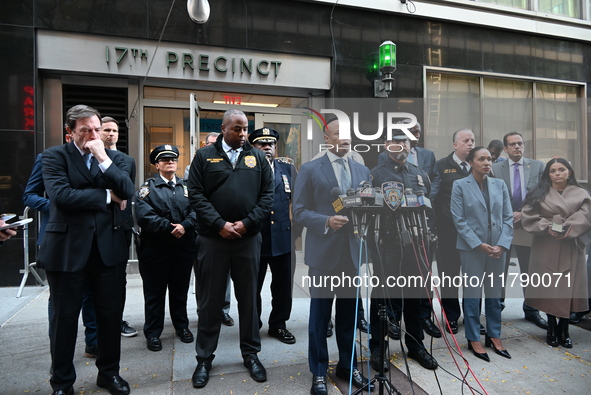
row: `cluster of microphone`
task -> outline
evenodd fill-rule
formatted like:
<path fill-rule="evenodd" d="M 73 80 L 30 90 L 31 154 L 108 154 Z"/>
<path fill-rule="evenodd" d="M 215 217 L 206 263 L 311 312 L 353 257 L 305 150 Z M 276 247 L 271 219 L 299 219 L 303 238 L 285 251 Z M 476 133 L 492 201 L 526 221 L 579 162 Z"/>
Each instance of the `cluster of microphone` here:
<path fill-rule="evenodd" d="M 332 204 L 336 213 L 350 213 L 355 236 L 365 238 L 367 235 L 369 222 L 374 221 L 374 236 L 377 244 L 379 240 L 380 222 L 380 214 L 393 211 L 397 213 L 396 225 L 404 246 L 415 242 L 419 245 L 433 241 L 427 221 L 426 210 L 431 208 L 430 199 L 421 191 L 414 193 L 411 188 L 405 188 L 403 183 L 395 181 L 383 183 L 381 187 L 373 187 L 371 183 L 363 180 L 358 188 L 349 188 L 344 194 L 339 187 L 332 188 L 331 194 L 334 200 Z M 387 207 L 392 211 L 387 211 Z"/>

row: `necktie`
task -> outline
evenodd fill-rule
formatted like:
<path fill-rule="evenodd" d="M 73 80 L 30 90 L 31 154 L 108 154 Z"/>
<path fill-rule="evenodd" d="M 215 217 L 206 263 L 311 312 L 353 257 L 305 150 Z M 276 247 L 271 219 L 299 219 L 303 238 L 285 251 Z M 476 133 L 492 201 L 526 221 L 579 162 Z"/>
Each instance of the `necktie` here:
<path fill-rule="evenodd" d="M 92 154 L 87 153 L 83 155 L 83 158 L 85 162 L 87 168 L 90 170 L 92 162 L 93 156 Z"/>
<path fill-rule="evenodd" d="M 340 158 L 336 160 L 340 165 L 341 168 L 340 173 L 340 178 L 341 188 L 344 193 L 346 193 L 346 190 L 350 188 L 351 186 L 351 178 L 349 173 L 347 170 L 345 163 L 345 159 L 341 158 Z"/>
<path fill-rule="evenodd" d="M 461 162 L 461 166 L 463 170 L 464 174 L 468 174 L 468 172 L 467 163 L 465 162 Z"/>
<path fill-rule="evenodd" d="M 232 149 L 231 151 L 230 149 L 230 160 L 233 167 L 237 166 L 236 165 L 238 154 L 237 150 Z"/>
<path fill-rule="evenodd" d="M 519 163 L 514 163 L 513 189 L 512 200 L 513 211 L 520 211 L 522 206 L 522 202 L 521 179 L 519 169 Z"/>
<path fill-rule="evenodd" d="M 408 161 L 413 164 L 417 166 L 418 166 L 418 162 L 416 154 L 414 150 L 415 149 L 411 149 L 411 150 L 409 154 Z"/>
<path fill-rule="evenodd" d="M 174 189 L 175 185 L 174 181 L 170 180 L 169 182 L 168 180 L 168 185 L 172 188 Z"/>

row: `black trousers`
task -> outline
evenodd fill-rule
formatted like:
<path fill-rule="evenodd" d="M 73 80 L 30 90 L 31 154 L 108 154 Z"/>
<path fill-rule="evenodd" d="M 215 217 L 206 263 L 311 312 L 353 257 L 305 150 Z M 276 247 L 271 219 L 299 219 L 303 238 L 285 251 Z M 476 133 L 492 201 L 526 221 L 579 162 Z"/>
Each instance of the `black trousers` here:
<path fill-rule="evenodd" d="M 460 272 L 460 257 L 459 252 L 456 247 L 458 233 L 453 224 L 438 224 L 437 231 L 438 236 L 437 263 L 438 274 L 441 276 L 444 271 L 445 275 L 451 277 L 459 276 Z M 451 286 L 452 287 L 441 287 L 442 306 L 446 314 L 448 321 L 456 321 L 460 318 L 461 312 L 458 294 L 459 288 Z"/>
<path fill-rule="evenodd" d="M 257 295 L 257 286 L 261 244 L 262 238 L 260 233 L 252 237 L 230 240 L 198 236 L 200 247 L 198 253 L 199 268 L 196 279 L 199 283 L 201 292 L 199 303 L 200 307 L 196 345 L 197 361 L 213 360 L 218 343 L 222 317 L 221 313 L 224 302 L 228 273 L 230 273 L 234 286 L 235 294 L 238 304 L 240 339 L 240 347 L 243 358 L 254 356 L 260 351 L 261 345 L 258 322 Z"/>
<path fill-rule="evenodd" d="M 268 267 L 270 268 L 272 275 L 272 279 L 270 287 L 272 297 L 271 310 L 269 317 L 268 324 L 269 329 L 286 329 L 286 321 L 289 320 L 292 308 L 293 282 L 293 278 L 295 270 L 295 252 L 285 254 L 273 257 L 269 256 L 261 256 L 258 276 L 257 305 L 259 320 L 259 327 L 262 327 L 262 322 L 260 318 L 262 313 L 262 302 L 261 293 Z"/>
<path fill-rule="evenodd" d="M 161 336 L 164 326 L 166 293 L 168 288 L 169 309 L 172 322 L 176 330 L 189 328 L 189 323 L 187 311 L 187 302 L 191 271 L 195 255 L 195 249 L 193 240 L 189 240 L 189 242 L 173 246 L 162 243 L 143 242 L 138 252 L 139 268 L 143 283 L 145 319 L 143 331 L 146 339 Z"/>
<path fill-rule="evenodd" d="M 94 301 L 97 325 L 98 353 L 96 363 L 100 376 L 113 376 L 119 374 L 119 365 L 121 349 L 120 345 L 121 337 L 120 332 L 123 307 L 123 292 L 125 281 L 126 262 L 112 266 L 106 266 L 103 262 L 97 247 L 96 240 L 94 240 L 89 259 L 84 270 L 75 272 L 67 272 L 47 271 L 47 277 L 49 282 L 53 313 L 50 318 L 51 331 L 50 342 L 50 349 L 52 358 L 53 372 L 50 382 L 54 390 L 70 388 L 74 384 L 76 377 L 73 361 L 78 329 L 78 323 L 84 292 L 90 287 Z"/>
<path fill-rule="evenodd" d="M 328 347 L 326 335 L 328 327 L 328 323 L 331 318 L 334 297 L 336 296 L 335 319 L 334 327 L 339 356 L 337 368 L 349 369 L 353 360 L 353 367 L 357 366 L 356 352 L 353 346 L 355 319 L 357 310 L 356 305 L 356 289 L 349 287 L 331 290 L 329 286 L 313 286 L 320 283 L 320 279 L 345 276 L 354 277 L 357 273 L 347 247 L 341 254 L 334 257 L 339 263 L 336 268 L 329 270 L 324 270 L 316 268 L 309 268 L 308 275 L 311 279 L 310 293 L 311 297 L 308 334 L 308 353 L 309 367 L 312 374 L 322 376 L 326 375 L 329 359 Z"/>

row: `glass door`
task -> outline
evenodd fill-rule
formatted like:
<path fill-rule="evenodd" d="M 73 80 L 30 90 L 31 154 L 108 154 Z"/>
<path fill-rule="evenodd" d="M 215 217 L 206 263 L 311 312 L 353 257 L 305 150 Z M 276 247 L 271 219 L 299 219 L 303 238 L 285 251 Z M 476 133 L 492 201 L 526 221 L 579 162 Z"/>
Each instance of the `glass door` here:
<path fill-rule="evenodd" d="M 305 123 L 305 117 L 300 115 L 296 115 L 261 113 L 255 113 L 255 129 L 266 127 L 274 129 L 279 133 L 280 137 L 276 149 L 278 157 L 290 158 L 298 170 L 302 163 L 308 160 L 308 152 L 302 153 L 302 127 Z"/>

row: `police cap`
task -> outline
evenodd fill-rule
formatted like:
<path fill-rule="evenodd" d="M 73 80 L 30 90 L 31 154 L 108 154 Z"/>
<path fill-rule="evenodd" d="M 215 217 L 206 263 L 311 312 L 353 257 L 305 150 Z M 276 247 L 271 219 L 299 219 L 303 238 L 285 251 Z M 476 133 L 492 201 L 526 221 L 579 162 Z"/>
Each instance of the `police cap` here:
<path fill-rule="evenodd" d="M 159 159 L 166 158 L 179 158 L 179 153 L 178 148 L 172 145 L 166 144 L 165 145 L 161 145 L 154 148 L 150 154 L 150 162 L 155 165 Z"/>
<path fill-rule="evenodd" d="M 260 143 L 276 143 L 279 139 L 279 134 L 275 129 L 264 127 L 266 128 L 261 128 L 253 131 L 249 136 L 249 141 L 252 145 L 257 142 Z"/>

